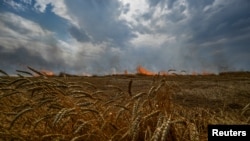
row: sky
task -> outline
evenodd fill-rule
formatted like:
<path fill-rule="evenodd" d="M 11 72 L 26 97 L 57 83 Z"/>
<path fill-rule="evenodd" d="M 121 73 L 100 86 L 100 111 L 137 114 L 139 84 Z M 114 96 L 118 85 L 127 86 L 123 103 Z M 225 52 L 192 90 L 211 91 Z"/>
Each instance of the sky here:
<path fill-rule="evenodd" d="M 50 70 L 56 73 L 63 72 L 78 74 L 104 74 L 120 73 L 126 70 L 132 73 L 136 72 L 136 67 L 140 65 L 154 72 L 165 71 L 172 69 L 179 71 L 194 72 L 192 71 L 200 72 L 204 71 L 216 73 L 223 71 L 250 71 L 250 0 L 0 0 L 0 69 L 10 73 L 16 73 L 16 70 L 26 70 L 28 66 L 41 70 Z"/>

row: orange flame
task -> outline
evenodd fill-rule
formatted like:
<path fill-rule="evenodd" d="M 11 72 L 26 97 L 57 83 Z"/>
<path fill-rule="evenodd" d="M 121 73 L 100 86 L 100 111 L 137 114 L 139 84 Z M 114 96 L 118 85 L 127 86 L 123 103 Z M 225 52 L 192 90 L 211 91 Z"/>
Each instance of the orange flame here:
<path fill-rule="evenodd" d="M 46 76 L 54 76 L 55 75 L 54 72 L 46 70 L 41 70 L 41 74 L 42 73 Z"/>
<path fill-rule="evenodd" d="M 203 71 L 202 74 L 203 75 L 213 75 L 215 74 L 207 71 Z"/>
<path fill-rule="evenodd" d="M 198 75 L 198 73 L 194 71 L 193 70 L 192 75 Z"/>
<path fill-rule="evenodd" d="M 149 75 L 155 75 L 155 73 L 148 70 L 139 65 L 137 68 L 137 72 L 138 74 Z"/>
<path fill-rule="evenodd" d="M 194 71 L 193 70 L 192 75 L 216 75 L 214 73 L 206 71 L 203 71 L 200 73 Z"/>
<path fill-rule="evenodd" d="M 124 72 L 125 75 L 128 75 L 128 71 L 126 69 Z"/>

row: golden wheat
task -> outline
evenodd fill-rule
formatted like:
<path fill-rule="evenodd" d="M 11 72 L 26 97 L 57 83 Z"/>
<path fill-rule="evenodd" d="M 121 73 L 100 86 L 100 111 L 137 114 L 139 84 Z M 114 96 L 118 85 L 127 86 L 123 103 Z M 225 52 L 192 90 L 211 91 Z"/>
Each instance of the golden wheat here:
<path fill-rule="evenodd" d="M 119 140 L 153 140 L 157 141 L 170 140 L 205 140 L 206 126 L 210 123 L 249 123 L 250 119 L 249 114 L 249 100 L 247 96 L 248 93 L 244 95 L 245 99 L 241 100 L 238 104 L 240 108 L 233 110 L 242 114 L 236 114 L 232 111 L 227 112 L 228 105 L 234 105 L 237 101 L 235 100 L 224 102 L 224 108 L 214 109 L 209 109 L 213 104 L 205 105 L 211 101 L 217 106 L 220 101 L 231 98 L 235 93 L 240 93 L 241 87 L 234 91 L 225 89 L 227 85 L 223 86 L 221 92 L 219 84 L 212 88 L 216 90 L 203 90 L 203 86 L 197 84 L 201 78 L 197 82 L 192 80 L 197 79 L 187 76 L 172 76 L 166 79 L 162 76 L 158 75 L 153 77 L 155 83 L 152 83 L 151 77 L 138 76 L 133 77 L 133 81 L 129 76 L 124 82 L 118 79 L 114 82 L 109 81 L 106 77 L 73 77 L 67 76 L 67 79 L 54 76 L 46 78 L 40 77 L 7 77 L 3 72 L 4 76 L 0 78 L 0 140 L 101 140 L 99 139 L 112 141 Z M 17 72 L 28 75 L 35 73 L 35 75 L 42 76 L 41 72 L 32 68 L 28 68 L 32 73 L 19 70 Z M 241 89 L 247 89 L 248 81 L 244 81 Z M 231 93 L 230 97 L 223 96 L 224 92 Z M 224 97 L 220 99 L 216 97 L 218 93 Z M 198 108 L 191 106 L 197 106 Z"/>

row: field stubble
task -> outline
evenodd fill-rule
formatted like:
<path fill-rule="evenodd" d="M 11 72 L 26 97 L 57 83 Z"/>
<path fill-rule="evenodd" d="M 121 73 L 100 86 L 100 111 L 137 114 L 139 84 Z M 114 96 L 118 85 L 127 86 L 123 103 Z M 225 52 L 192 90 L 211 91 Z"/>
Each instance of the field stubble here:
<path fill-rule="evenodd" d="M 118 75 L 116 76 L 74 77 L 0 77 L 0 140 L 69 140 L 73 141 L 82 140 L 135 140 L 172 141 L 195 140 L 207 140 L 207 124 L 250 124 L 250 75 L 242 76 L 147 76 L 136 75 L 126 76 Z"/>

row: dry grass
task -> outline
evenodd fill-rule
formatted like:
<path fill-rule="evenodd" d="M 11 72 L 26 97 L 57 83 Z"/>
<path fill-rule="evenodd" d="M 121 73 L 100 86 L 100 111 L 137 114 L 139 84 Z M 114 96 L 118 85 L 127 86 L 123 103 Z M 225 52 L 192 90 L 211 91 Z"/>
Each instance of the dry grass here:
<path fill-rule="evenodd" d="M 10 77 L 3 71 L 0 72 L 6 76 L 0 77 L 0 140 L 70 140 L 74 141 L 83 140 L 115 140 L 135 140 L 162 141 L 207 140 L 207 124 L 250 124 L 250 79 L 249 75 L 239 76 L 168 76 L 116 76 L 94 77 L 45 77 L 38 71 L 28 68 L 33 71 L 41 77 Z M 31 73 L 18 70 L 18 72 L 29 74 Z"/>

